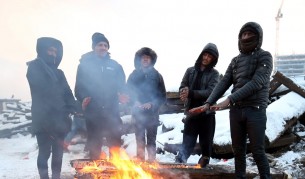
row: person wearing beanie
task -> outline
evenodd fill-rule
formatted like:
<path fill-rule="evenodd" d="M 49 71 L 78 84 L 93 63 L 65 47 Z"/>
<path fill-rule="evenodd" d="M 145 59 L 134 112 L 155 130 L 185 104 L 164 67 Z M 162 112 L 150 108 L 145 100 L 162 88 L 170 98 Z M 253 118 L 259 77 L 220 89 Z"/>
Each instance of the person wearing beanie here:
<path fill-rule="evenodd" d="M 219 78 L 219 72 L 214 68 L 218 61 L 219 53 L 216 45 L 212 43 L 208 43 L 203 49 L 196 61 L 194 66 L 188 68 L 185 73 L 182 79 L 181 84 L 179 88 L 180 98 L 185 104 L 185 112 L 186 118 L 183 119 L 184 125 L 182 146 L 179 150 L 179 152 L 176 158 L 176 163 L 186 163 L 194 148 L 199 135 L 199 142 L 201 149 L 201 157 L 198 162 L 202 168 L 206 167 L 209 163 L 210 158 L 212 153 L 212 148 L 215 129 L 215 112 L 205 112 L 198 115 L 189 116 L 188 110 L 199 106 L 203 105 L 203 103 L 208 97 L 218 82 Z"/>
<path fill-rule="evenodd" d="M 195 114 L 203 112 L 207 110 L 217 110 L 226 108 L 230 108 L 230 125 L 232 144 L 232 148 L 234 153 L 235 163 L 235 172 L 236 178 L 246 178 L 246 162 L 247 140 L 248 138 L 250 142 L 250 149 L 258 169 L 259 173 L 261 179 L 271 179 L 269 163 L 265 153 L 265 133 L 267 117 L 266 114 L 266 109 L 268 105 L 270 78 L 273 66 L 272 57 L 270 53 L 261 48 L 263 39 L 263 31 L 260 25 L 255 22 L 248 22 L 242 26 L 238 36 L 238 46 L 240 54 L 233 58 L 226 71 L 225 75 L 215 88 L 203 106 L 191 109 L 189 112 Z M 233 88 L 230 95 L 224 100 L 215 105 L 213 105 L 226 91 L 233 84 Z"/>
<path fill-rule="evenodd" d="M 37 40 L 36 50 L 37 52 L 37 58 L 27 63 L 28 67 L 26 76 L 29 84 L 32 100 L 31 113 L 32 111 L 32 132 L 36 137 L 39 151 L 38 152 L 37 165 L 39 174 L 41 179 L 48 179 L 48 160 L 52 152 L 51 168 L 53 179 L 59 179 L 61 171 L 64 145 L 63 145 L 65 137 L 70 130 L 72 121 L 69 116 L 75 113 L 76 109 L 74 97 L 65 77 L 64 72 L 57 68 L 61 62 L 63 54 L 63 47 L 60 41 L 51 37 L 42 37 Z"/>
<path fill-rule="evenodd" d="M 155 161 L 156 157 L 156 143 L 157 129 L 159 125 L 159 110 L 161 106 L 165 103 L 166 99 L 166 91 L 165 86 L 162 75 L 156 70 L 154 66 L 157 60 L 157 55 L 153 49 L 147 47 L 143 47 L 136 52 L 134 59 L 134 66 L 135 68 L 129 76 L 127 81 L 127 85 L 129 90 L 130 98 L 131 112 L 136 124 L 135 132 L 137 149 L 137 159 L 141 161 L 145 161 L 145 147 L 148 155 L 147 161 L 151 162 Z"/>
<path fill-rule="evenodd" d="M 119 111 L 119 103 L 124 103 L 128 101 L 128 96 L 124 95 L 126 90 L 125 88 L 126 82 L 124 70 L 118 62 L 110 58 L 109 47 L 109 40 L 101 33 L 96 32 L 92 36 L 92 51 L 83 54 L 78 65 L 75 88 L 75 95 L 78 101 L 81 103 L 84 116 L 86 120 L 87 136 L 87 143 L 86 147 L 89 151 L 89 155 L 91 159 L 100 159 L 101 149 L 102 145 L 107 145 L 110 149 L 121 146 L 121 128 L 122 123 Z M 106 138 L 106 143 L 102 143 L 104 138 Z"/>

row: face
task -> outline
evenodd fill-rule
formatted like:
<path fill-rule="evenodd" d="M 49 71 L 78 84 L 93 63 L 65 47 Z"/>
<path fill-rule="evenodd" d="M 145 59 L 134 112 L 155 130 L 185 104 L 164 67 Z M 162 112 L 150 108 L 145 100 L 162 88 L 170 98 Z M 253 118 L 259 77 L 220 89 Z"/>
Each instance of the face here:
<path fill-rule="evenodd" d="M 254 33 L 250 31 L 246 31 L 242 33 L 241 38 L 243 40 L 250 38 L 256 35 L 254 34 L 256 33 Z"/>
<path fill-rule="evenodd" d="M 48 48 L 47 51 L 47 55 L 51 56 L 55 58 L 57 57 L 57 48 L 56 48 L 52 46 Z"/>
<path fill-rule="evenodd" d="M 50 63 L 55 64 L 56 62 L 57 52 L 57 48 L 56 48 L 52 46 L 48 48 L 47 51 L 47 55 L 46 59 L 48 63 Z"/>
<path fill-rule="evenodd" d="M 100 57 L 103 57 L 107 55 L 108 53 L 109 48 L 107 43 L 105 42 L 99 42 L 99 44 L 98 42 L 94 48 L 94 52 Z"/>
<path fill-rule="evenodd" d="M 144 68 L 146 68 L 150 66 L 152 61 L 151 57 L 147 55 L 142 55 L 141 60 L 141 66 Z"/>
<path fill-rule="evenodd" d="M 204 52 L 202 56 L 202 65 L 204 66 L 208 66 L 208 65 L 212 63 L 210 62 L 212 62 L 214 58 L 213 55 L 209 54 L 211 53 Z"/>

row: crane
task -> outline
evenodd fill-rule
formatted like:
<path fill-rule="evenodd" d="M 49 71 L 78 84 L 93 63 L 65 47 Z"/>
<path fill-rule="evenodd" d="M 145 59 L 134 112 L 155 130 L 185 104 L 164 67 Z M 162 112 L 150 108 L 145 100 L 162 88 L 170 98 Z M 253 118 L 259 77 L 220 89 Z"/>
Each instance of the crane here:
<path fill-rule="evenodd" d="M 283 16 L 282 12 L 281 11 L 281 10 L 283 6 L 284 0 L 282 0 L 276 16 L 275 18 L 276 22 L 276 38 L 275 51 L 275 55 L 274 66 L 273 64 L 274 68 L 278 67 L 276 65 L 278 64 L 276 63 L 278 59 L 277 60 L 278 56 L 279 40 L 279 28 L 280 18 L 284 17 Z"/>

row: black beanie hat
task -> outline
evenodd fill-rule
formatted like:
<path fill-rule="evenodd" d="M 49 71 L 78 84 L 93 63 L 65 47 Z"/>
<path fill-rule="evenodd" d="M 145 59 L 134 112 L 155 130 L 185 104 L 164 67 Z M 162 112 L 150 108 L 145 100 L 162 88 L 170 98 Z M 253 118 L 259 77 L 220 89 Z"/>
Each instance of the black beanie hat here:
<path fill-rule="evenodd" d="M 106 42 L 108 45 L 108 50 L 110 47 L 108 39 L 104 36 L 104 34 L 97 32 L 93 34 L 92 37 L 92 49 L 94 49 L 96 45 L 100 42 Z"/>

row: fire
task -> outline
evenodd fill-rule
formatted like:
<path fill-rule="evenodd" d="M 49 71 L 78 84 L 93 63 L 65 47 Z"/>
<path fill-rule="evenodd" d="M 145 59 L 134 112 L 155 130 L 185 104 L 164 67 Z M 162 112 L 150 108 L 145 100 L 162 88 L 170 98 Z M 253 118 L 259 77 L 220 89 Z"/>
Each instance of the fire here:
<path fill-rule="evenodd" d="M 89 173 L 94 175 L 98 175 L 104 172 L 104 173 L 111 172 L 111 176 L 108 178 L 115 179 L 151 179 L 156 178 L 147 170 L 151 169 L 155 169 L 159 168 L 157 163 L 149 164 L 145 162 L 139 162 L 131 160 L 125 151 L 120 149 L 121 148 L 112 148 L 111 150 L 110 148 L 111 158 L 107 160 L 106 161 L 105 153 L 101 155 L 103 159 L 94 161 L 88 165 L 79 170 L 79 172 L 84 173 Z M 96 178 L 101 178 L 99 177 L 93 177 Z"/>
<path fill-rule="evenodd" d="M 110 161 L 118 170 L 119 171 L 115 174 L 116 175 L 110 178 L 115 179 L 143 179 L 143 178 L 147 179 L 151 179 L 153 178 L 151 174 L 145 171 L 144 170 L 141 166 L 142 165 L 137 165 L 136 163 L 131 160 L 129 160 L 129 158 L 125 151 L 122 151 L 120 154 L 120 150 L 119 148 L 115 148 L 110 151 L 112 155 L 112 157 L 110 160 Z"/>

